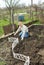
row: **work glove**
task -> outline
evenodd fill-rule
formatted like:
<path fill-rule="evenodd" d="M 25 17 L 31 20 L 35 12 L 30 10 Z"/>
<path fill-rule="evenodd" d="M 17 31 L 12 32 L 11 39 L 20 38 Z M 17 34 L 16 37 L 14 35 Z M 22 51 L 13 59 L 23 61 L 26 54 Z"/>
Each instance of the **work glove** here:
<path fill-rule="evenodd" d="M 16 34 L 17 33 L 14 33 L 14 37 Z"/>
<path fill-rule="evenodd" d="M 23 41 L 23 38 L 21 38 L 21 41 Z"/>

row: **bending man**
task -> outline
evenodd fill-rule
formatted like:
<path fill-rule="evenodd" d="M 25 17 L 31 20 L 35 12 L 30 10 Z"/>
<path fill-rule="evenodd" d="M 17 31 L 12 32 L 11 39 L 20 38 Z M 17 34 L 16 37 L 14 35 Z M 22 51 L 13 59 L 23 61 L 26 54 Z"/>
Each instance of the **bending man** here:
<path fill-rule="evenodd" d="M 21 19 L 18 24 L 19 26 L 19 28 L 17 30 L 14 35 L 15 35 L 19 32 L 20 32 L 19 35 L 21 38 L 22 41 L 23 39 L 28 37 L 29 35 L 28 31 L 28 27 L 23 24 Z"/>

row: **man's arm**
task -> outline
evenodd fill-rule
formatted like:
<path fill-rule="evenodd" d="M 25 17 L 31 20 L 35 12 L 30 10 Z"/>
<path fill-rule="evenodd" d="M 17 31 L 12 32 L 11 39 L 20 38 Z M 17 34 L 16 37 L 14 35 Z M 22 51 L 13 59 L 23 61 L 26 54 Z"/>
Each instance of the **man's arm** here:
<path fill-rule="evenodd" d="M 25 35 L 25 31 L 24 30 L 21 38 L 21 40 L 23 40 Z"/>

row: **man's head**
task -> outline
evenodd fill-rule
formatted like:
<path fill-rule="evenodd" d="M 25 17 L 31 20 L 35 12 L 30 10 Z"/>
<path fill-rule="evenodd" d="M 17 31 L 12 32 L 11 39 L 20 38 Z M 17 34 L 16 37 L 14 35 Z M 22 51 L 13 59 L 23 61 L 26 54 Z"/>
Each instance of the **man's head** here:
<path fill-rule="evenodd" d="M 18 25 L 22 27 L 23 24 L 21 19 L 18 24 Z"/>

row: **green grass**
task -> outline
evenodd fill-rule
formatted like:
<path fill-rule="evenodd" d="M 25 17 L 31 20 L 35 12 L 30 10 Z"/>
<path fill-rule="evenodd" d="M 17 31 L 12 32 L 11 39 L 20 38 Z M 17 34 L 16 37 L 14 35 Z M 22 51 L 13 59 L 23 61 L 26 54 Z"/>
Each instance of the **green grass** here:
<path fill-rule="evenodd" d="M 9 24 L 11 22 L 4 20 L 0 20 L 0 36 L 2 36 L 4 34 L 3 27 L 4 26 Z"/>
<path fill-rule="evenodd" d="M 10 22 L 6 20 L 0 20 L 0 26 L 4 26 L 9 24 Z"/>
<path fill-rule="evenodd" d="M 3 33 L 4 35 L 3 27 L 1 27 L 9 24 L 10 23 L 4 23 L 6 24 L 2 23 L 1 22 L 0 29 L 0 35 L 1 37 Z M 32 21 L 30 20 L 28 21 L 24 21 L 23 24 L 26 24 Z M 34 24 L 40 24 L 40 21 L 39 21 Z M 18 25 L 18 22 L 16 20 L 15 24 Z"/>
<path fill-rule="evenodd" d="M 3 27 L 0 27 L 0 36 L 2 36 L 4 34 Z"/>
<path fill-rule="evenodd" d="M 0 20 L 0 35 L 1 37 L 4 33 L 3 26 L 10 24 L 10 22 L 6 20 Z M 25 20 L 24 19 L 23 24 L 26 24 L 32 21 L 33 20 L 29 18 L 29 14 L 25 14 L 24 16 Z M 18 21 L 15 21 L 15 24 L 18 25 Z M 34 24 L 40 24 L 40 21 L 39 21 Z M 34 16 L 34 21 L 36 19 Z"/>
<path fill-rule="evenodd" d="M 14 11 L 16 12 L 14 13 L 23 13 L 27 10 L 25 9 L 19 9 Z"/>
<path fill-rule="evenodd" d="M 39 20 L 38 22 L 34 23 L 35 24 L 41 24 Z"/>
<path fill-rule="evenodd" d="M 6 63 L 4 61 L 0 61 L 0 65 L 5 65 Z"/>

